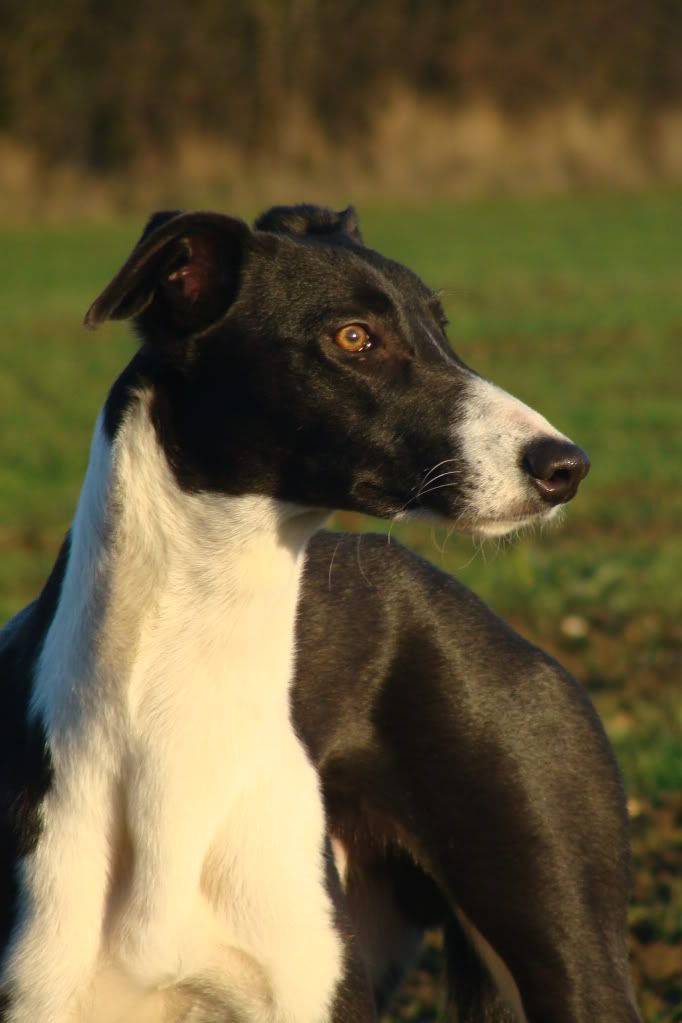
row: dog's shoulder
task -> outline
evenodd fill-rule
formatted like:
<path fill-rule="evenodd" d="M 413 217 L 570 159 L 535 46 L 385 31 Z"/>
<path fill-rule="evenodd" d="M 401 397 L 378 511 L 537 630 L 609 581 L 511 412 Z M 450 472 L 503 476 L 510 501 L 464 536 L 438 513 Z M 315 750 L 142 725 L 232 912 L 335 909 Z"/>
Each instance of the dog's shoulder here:
<path fill-rule="evenodd" d="M 346 607 L 356 616 L 362 607 L 372 611 L 372 616 L 390 616 L 404 624 L 418 621 L 420 626 L 466 632 L 474 624 L 517 637 L 516 633 L 466 586 L 453 576 L 385 534 L 377 533 L 339 533 L 322 530 L 315 535 L 308 547 L 301 600 L 307 614 L 326 617 L 330 604 L 340 611 Z"/>
<path fill-rule="evenodd" d="M 413 552 L 379 534 L 338 534 L 321 532 L 310 542 L 298 614 L 296 679 L 293 691 L 294 720 L 318 763 L 352 737 L 358 748 L 371 748 L 377 731 L 397 731 L 402 745 L 415 727 L 429 733 L 438 727 L 448 730 L 451 742 L 474 755 L 478 745 L 502 742 L 519 749 L 561 723 L 562 742 L 579 750 L 586 725 L 605 749 L 597 718 L 584 687 L 553 658 L 509 626 L 462 583 Z"/>
<path fill-rule="evenodd" d="M 554 659 L 517 632 L 458 579 L 384 534 L 351 534 L 320 531 L 309 544 L 299 607 L 297 644 L 309 663 L 320 661 L 319 670 L 323 671 L 321 651 L 326 651 L 330 673 L 335 662 L 334 647 L 343 648 L 343 662 L 376 665 L 377 659 L 392 657 L 407 666 L 414 659 L 417 676 L 428 670 L 446 673 L 453 679 L 485 678 L 487 686 L 506 685 L 509 678 L 532 681 L 550 675 L 573 681 Z"/>

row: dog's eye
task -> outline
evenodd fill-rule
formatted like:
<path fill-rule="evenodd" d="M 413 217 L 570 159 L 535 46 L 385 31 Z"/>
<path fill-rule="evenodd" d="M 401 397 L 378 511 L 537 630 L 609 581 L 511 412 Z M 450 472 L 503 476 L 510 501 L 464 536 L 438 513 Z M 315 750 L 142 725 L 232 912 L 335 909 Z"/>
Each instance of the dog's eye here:
<path fill-rule="evenodd" d="M 372 347 L 372 340 L 366 328 L 360 324 L 349 324 L 336 332 L 334 340 L 337 345 L 348 352 L 354 353 L 363 352 Z"/>

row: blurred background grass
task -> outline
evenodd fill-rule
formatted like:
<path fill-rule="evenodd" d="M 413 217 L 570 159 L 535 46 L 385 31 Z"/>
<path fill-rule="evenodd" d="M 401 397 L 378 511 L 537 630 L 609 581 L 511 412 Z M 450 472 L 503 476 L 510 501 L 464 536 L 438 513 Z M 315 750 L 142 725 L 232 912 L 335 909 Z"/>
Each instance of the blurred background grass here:
<path fill-rule="evenodd" d="M 589 687 L 617 751 L 628 787 L 635 864 L 631 940 L 634 979 L 646 1023 L 682 1021 L 682 357 L 682 5 L 668 0 L 556 0 L 540 9 L 534 0 L 348 0 L 198 0 L 191 6 L 175 0 L 65 1 L 47 8 L 40 0 L 6 4 L 0 22 L 0 313 L 0 624 L 40 590 L 74 510 L 96 411 L 134 348 L 126 329 L 111 326 L 93 336 L 79 326 L 88 304 L 126 256 L 149 210 L 209 205 L 246 216 L 271 202 L 318 201 L 337 206 L 355 202 L 368 243 L 411 266 L 443 294 L 453 343 L 467 362 L 533 406 L 588 450 L 594 467 L 560 528 L 484 545 L 440 529 L 409 525 L 397 532 L 401 539 L 467 583 L 526 635 L 557 655 Z M 441 1007 L 439 936 L 432 935 L 390 1018 L 435 1019 Z M 335 524 L 348 529 L 387 528 L 346 513 Z"/>

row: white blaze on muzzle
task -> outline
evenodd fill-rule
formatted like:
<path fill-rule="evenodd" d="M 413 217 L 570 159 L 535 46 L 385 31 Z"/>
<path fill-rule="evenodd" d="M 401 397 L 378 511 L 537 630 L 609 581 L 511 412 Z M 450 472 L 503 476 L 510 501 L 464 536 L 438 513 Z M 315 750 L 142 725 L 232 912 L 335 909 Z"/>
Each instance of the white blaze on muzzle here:
<path fill-rule="evenodd" d="M 466 483 L 467 522 L 481 532 L 490 535 L 502 534 L 536 519 L 547 519 L 557 511 L 557 506 L 544 506 L 532 486 L 530 477 L 523 467 L 524 452 L 530 444 L 543 439 L 571 442 L 541 415 L 520 401 L 486 380 L 472 376 L 466 383 L 466 396 L 461 406 L 458 420 L 453 427 L 453 433 L 463 458 Z"/>

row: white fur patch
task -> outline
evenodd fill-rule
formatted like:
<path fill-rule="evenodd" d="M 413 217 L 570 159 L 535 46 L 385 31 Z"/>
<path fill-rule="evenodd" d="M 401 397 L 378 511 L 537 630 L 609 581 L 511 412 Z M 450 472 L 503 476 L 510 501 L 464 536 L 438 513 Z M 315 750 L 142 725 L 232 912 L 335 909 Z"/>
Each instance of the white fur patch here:
<path fill-rule="evenodd" d="M 540 504 L 522 467 L 523 450 L 532 442 L 545 438 L 568 440 L 543 417 L 520 401 L 488 381 L 473 376 L 466 382 L 466 403 L 453 429 L 454 436 L 462 451 L 467 467 L 467 507 L 463 519 L 467 527 L 487 536 L 501 535 L 535 521 L 547 521 L 558 512 L 558 508 Z"/>
<path fill-rule="evenodd" d="M 214 1018 L 315 1023 L 326 1018 L 341 972 L 343 955 L 324 881 L 323 845 L 325 828 L 318 778 L 289 720 L 289 687 L 293 671 L 295 614 L 306 542 L 322 517 L 266 498 L 183 494 L 175 483 L 148 418 L 146 397 L 141 396 L 111 445 L 98 422 L 79 507 L 60 602 L 37 668 L 32 711 L 44 720 L 53 756 L 54 782 L 43 805 L 43 830 L 36 850 L 20 865 L 21 911 L 2 975 L 16 996 L 7 1023 L 114 1023 L 131 1020 L 159 1023 Z"/>

